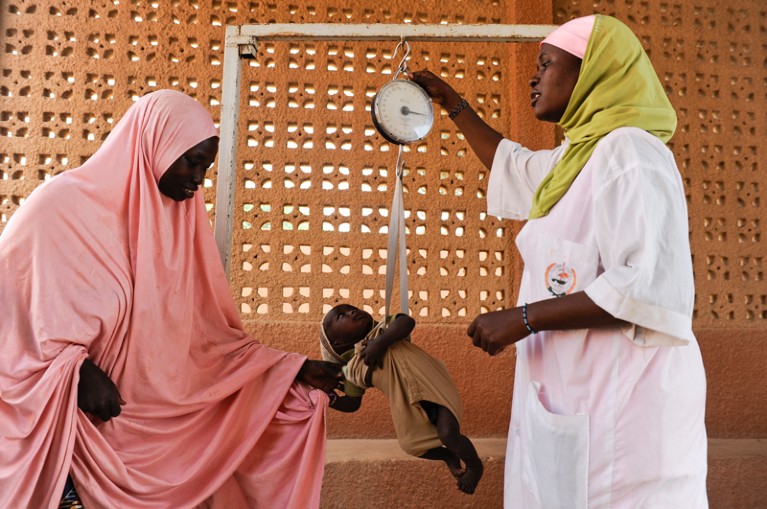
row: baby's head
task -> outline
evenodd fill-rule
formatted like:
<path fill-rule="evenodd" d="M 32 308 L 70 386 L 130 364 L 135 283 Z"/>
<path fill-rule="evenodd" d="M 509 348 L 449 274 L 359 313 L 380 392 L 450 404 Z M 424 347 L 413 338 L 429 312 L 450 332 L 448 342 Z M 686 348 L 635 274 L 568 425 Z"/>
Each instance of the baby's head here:
<path fill-rule="evenodd" d="M 324 358 L 330 355 L 329 361 L 342 362 L 341 355 L 354 347 L 356 343 L 365 338 L 374 325 L 373 317 L 368 313 L 348 304 L 341 304 L 332 308 L 323 318 L 321 325 L 321 347 Z"/>

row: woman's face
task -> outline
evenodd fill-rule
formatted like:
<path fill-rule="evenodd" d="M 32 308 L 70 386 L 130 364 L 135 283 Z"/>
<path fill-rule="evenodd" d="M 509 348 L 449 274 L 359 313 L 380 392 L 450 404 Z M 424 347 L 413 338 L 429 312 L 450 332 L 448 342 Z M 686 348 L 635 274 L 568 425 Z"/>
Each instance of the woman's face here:
<path fill-rule="evenodd" d="M 537 72 L 530 81 L 531 90 L 531 103 L 537 119 L 556 123 L 560 121 L 566 109 L 578 79 L 582 60 L 575 56 L 555 46 L 544 43 L 541 47 L 536 61 Z"/>
<path fill-rule="evenodd" d="M 373 327 L 373 319 L 371 315 L 366 312 L 348 304 L 341 304 L 333 308 L 325 317 L 323 324 L 328 339 L 333 347 L 338 353 L 342 353 L 352 348 L 354 344 L 363 339 Z"/>
<path fill-rule="evenodd" d="M 186 151 L 163 173 L 158 184 L 160 191 L 166 196 L 176 201 L 181 201 L 194 196 L 194 194 L 203 183 L 206 170 L 214 163 L 218 148 L 219 138 L 214 136 L 205 140 Z"/>

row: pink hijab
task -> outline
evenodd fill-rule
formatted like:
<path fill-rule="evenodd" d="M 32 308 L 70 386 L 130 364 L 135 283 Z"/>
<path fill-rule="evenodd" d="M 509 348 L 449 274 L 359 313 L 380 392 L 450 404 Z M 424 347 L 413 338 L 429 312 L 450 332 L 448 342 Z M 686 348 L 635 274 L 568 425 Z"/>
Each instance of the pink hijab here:
<path fill-rule="evenodd" d="M 70 472 L 86 507 L 189 507 L 205 503 L 207 507 L 318 507 L 324 460 L 326 395 L 294 381 L 305 357 L 266 348 L 244 332 L 225 277 L 201 194 L 179 203 L 161 194 L 157 184 L 162 173 L 188 149 L 218 133 L 208 112 L 192 98 L 175 91 L 158 91 L 143 97 L 129 109 L 96 153 L 79 168 L 60 174 L 35 190 L 9 221 L 0 238 L 0 330 L 4 354 L 0 358 L 0 507 L 57 507 L 66 477 Z M 106 423 L 91 418 L 76 407 L 79 366 L 88 356 L 114 381 L 126 403 L 120 416 Z"/>
<path fill-rule="evenodd" d="M 587 46 L 595 21 L 595 15 L 591 15 L 574 19 L 560 26 L 548 35 L 540 44 L 546 43 L 557 47 L 583 60 Z"/>

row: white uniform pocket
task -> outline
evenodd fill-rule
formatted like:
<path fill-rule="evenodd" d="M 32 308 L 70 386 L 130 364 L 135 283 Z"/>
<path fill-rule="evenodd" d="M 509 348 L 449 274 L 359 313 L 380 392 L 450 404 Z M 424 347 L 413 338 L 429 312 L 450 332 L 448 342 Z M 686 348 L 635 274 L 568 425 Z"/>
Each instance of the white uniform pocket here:
<path fill-rule="evenodd" d="M 522 459 L 523 467 L 523 481 L 543 509 L 587 509 L 588 499 L 589 423 L 588 414 L 562 415 L 550 413 L 541 402 L 539 395 L 540 383 L 530 382 L 526 403 L 522 416 L 523 438 L 526 443 L 524 449 L 526 457 Z"/>

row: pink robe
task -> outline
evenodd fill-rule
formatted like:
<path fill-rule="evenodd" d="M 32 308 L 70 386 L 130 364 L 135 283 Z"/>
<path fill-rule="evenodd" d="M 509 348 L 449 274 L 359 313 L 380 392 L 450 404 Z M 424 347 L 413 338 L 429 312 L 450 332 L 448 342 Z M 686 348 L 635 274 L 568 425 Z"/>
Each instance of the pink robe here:
<path fill-rule="evenodd" d="M 97 152 L 79 168 L 61 174 L 37 188 L 9 222 L 0 239 L 0 333 L 3 354 L 0 358 L 0 507 L 56 507 L 69 472 L 86 507 L 289 507 L 302 509 L 318 506 L 324 464 L 326 395 L 294 380 L 305 357 L 264 347 L 245 332 L 235 308 L 212 234 L 201 191 L 182 203 L 161 195 L 157 183 L 163 172 L 190 147 L 218 134 L 208 112 L 192 99 L 178 92 L 160 91 L 145 96 L 130 108 Z M 105 424 L 77 408 L 78 369 L 87 356 L 115 382 L 125 402 L 121 414 Z"/>

